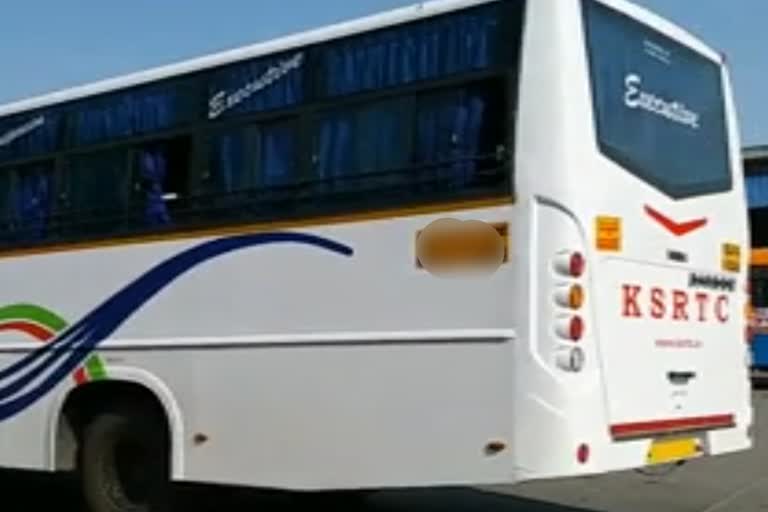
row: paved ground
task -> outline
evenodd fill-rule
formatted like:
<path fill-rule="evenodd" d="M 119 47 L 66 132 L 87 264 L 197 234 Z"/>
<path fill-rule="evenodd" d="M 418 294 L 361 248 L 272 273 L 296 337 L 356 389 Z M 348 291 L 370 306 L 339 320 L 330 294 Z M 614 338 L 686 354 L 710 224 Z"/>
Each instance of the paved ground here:
<path fill-rule="evenodd" d="M 753 512 L 768 511 L 768 391 L 756 391 L 755 397 L 758 425 L 757 449 L 746 454 L 698 462 L 681 468 L 666 476 L 651 477 L 634 473 L 587 479 L 495 489 L 485 491 L 462 489 L 432 491 L 379 493 L 371 497 L 363 509 L 382 512 L 481 512 Z M 43 476 L 0 473 L 0 495 L 3 501 L 3 512 L 29 512 L 56 509 L 72 512 L 82 511 L 68 482 Z M 260 510 L 267 511 L 299 508 L 289 495 L 201 489 L 183 489 L 179 510 L 186 512 L 204 512 Z"/>

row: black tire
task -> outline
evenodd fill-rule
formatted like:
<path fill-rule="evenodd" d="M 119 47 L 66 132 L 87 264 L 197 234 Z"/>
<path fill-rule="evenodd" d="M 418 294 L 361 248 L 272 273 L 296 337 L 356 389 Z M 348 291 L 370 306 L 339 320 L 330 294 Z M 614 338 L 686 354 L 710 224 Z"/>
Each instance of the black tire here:
<path fill-rule="evenodd" d="M 146 411 L 115 411 L 98 415 L 86 426 L 82 434 L 79 458 L 79 474 L 85 503 L 92 512 L 163 512 L 169 509 L 170 481 L 169 446 L 167 428 L 164 423 Z"/>

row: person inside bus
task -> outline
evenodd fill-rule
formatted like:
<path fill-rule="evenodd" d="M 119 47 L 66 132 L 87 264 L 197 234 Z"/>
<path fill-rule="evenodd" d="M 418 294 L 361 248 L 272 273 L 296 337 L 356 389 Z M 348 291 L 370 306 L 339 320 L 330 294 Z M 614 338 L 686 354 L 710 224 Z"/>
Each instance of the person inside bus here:
<path fill-rule="evenodd" d="M 167 163 L 162 149 L 151 148 L 142 151 L 140 158 L 142 183 L 146 201 L 145 216 L 145 220 L 148 225 L 153 227 L 170 224 L 171 219 L 164 196 L 163 185 L 167 171 Z"/>

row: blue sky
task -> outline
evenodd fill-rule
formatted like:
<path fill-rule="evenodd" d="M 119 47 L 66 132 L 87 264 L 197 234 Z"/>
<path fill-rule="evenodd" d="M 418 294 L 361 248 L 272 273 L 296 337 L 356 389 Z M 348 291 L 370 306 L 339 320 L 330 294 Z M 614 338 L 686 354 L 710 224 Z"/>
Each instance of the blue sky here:
<path fill-rule="evenodd" d="M 75 2 L 56 0 L 6 0 L 3 13 L 2 37 L 6 44 L 0 45 L 0 60 L 4 65 L 0 87 L 0 103 L 22 98 L 61 88 L 255 42 L 280 35 L 393 7 L 411 4 L 417 0 L 229 0 L 216 2 L 199 0 L 133 0 L 129 1 L 79 0 Z M 635 0 L 685 26 L 728 55 L 733 71 L 744 144 L 768 143 L 768 104 L 764 92 L 768 83 L 768 29 L 764 26 L 768 16 L 768 0 Z"/>

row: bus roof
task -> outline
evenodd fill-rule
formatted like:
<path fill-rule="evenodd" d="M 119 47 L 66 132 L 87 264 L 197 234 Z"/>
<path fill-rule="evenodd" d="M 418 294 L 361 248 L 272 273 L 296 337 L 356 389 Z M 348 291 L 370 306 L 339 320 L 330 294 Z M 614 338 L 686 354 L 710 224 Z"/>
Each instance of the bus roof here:
<path fill-rule="evenodd" d="M 136 72 L 6 104 L 0 106 L 0 117 L 11 115 L 155 82 L 169 78 L 193 73 L 234 63 L 367 32 L 491 2 L 497 0 L 433 0 L 357 19 L 302 32 L 177 63 Z M 650 24 L 663 33 L 699 51 L 708 57 L 721 63 L 722 57 L 696 37 L 680 27 L 644 8 L 625 0 L 597 0 L 642 22 Z"/>

